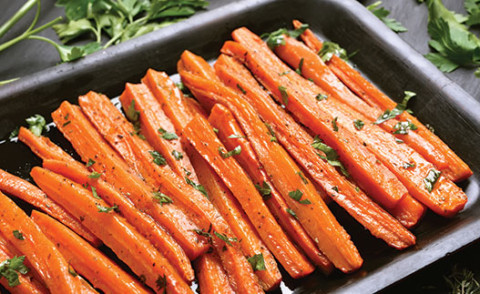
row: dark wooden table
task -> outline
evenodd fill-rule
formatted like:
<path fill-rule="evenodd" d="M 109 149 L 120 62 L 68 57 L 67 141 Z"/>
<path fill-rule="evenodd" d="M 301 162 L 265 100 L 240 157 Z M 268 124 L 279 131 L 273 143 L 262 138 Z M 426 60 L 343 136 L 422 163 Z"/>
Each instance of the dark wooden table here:
<path fill-rule="evenodd" d="M 449 290 L 442 276 L 448 275 L 453 265 L 457 264 L 461 267 L 466 267 L 480 274 L 480 241 L 457 252 L 387 289 L 384 293 L 443 293 Z M 59 62 L 58 55 L 51 45 L 36 40 L 27 40 L 0 54 L 0 81 L 24 76 L 37 73 L 43 69 L 53 66 Z M 404 26 L 408 28 L 408 32 L 399 34 L 401 38 L 422 54 L 429 53 L 427 27 L 427 9 L 425 4 L 420 4 L 415 0 L 384 0 L 382 5 L 392 12 L 390 16 L 400 21 Z M 480 101 L 480 80 L 473 75 L 474 69 L 459 69 L 446 75 L 462 87 L 476 99 Z M 43 24 L 59 15 L 63 15 L 63 9 L 54 6 L 54 0 L 42 0 L 42 6 L 39 24 Z M 25 1 L 0 0 L 0 6 L 2 10 L 0 14 L 0 24 L 5 22 Z M 34 11 L 0 40 L 1 43 L 21 33 L 28 24 L 27 18 L 32 19 Z M 458 12 L 464 13 L 463 0 L 443 0 L 447 7 Z M 229 1 L 223 0 L 211 0 L 210 9 L 218 7 Z M 52 30 L 47 30 L 39 34 L 58 41 L 58 39 Z M 377 1 L 375 0 L 362 0 L 363 4 L 368 5 Z M 472 232 L 473 235 L 480 232 Z"/>

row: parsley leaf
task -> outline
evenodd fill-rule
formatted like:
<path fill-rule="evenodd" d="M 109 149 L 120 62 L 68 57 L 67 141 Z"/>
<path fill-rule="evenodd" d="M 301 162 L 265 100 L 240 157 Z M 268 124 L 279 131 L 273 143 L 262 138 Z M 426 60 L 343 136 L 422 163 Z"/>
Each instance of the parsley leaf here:
<path fill-rule="evenodd" d="M 167 285 L 167 280 L 165 274 L 163 276 L 159 276 L 157 280 L 156 281 L 156 286 L 158 291 L 160 291 L 162 289 L 166 289 Z"/>
<path fill-rule="evenodd" d="M 338 132 L 339 129 L 338 128 L 337 123 L 338 117 L 335 117 L 332 122 L 332 126 L 334 131 L 337 132 Z"/>
<path fill-rule="evenodd" d="M 223 151 L 223 147 L 219 147 L 218 151 L 222 158 L 226 159 L 227 158 L 235 155 L 239 155 L 241 152 L 241 146 L 239 145 L 240 146 L 236 146 L 233 150 L 226 152 Z"/>
<path fill-rule="evenodd" d="M 263 181 L 263 183 L 261 187 L 259 184 L 255 184 L 255 186 L 263 198 L 268 199 L 271 195 L 271 188 L 267 182 Z"/>
<path fill-rule="evenodd" d="M 346 50 L 342 48 L 336 43 L 328 41 L 324 41 L 321 49 L 318 53 L 318 54 L 324 62 L 328 62 L 334 55 L 340 56 L 339 57 L 344 60 L 348 60 L 348 56 Z"/>
<path fill-rule="evenodd" d="M 200 192 L 205 196 L 208 198 L 208 195 L 206 190 L 201 184 L 197 184 L 193 181 L 187 177 L 185 177 L 186 182 L 194 188 Z"/>
<path fill-rule="evenodd" d="M 116 211 L 118 210 L 118 206 L 116 204 L 111 207 L 108 207 L 102 206 L 98 204 L 96 204 L 96 206 L 98 210 L 98 212 L 103 213 L 108 213 L 112 211 Z"/>
<path fill-rule="evenodd" d="M 394 130 L 393 134 L 399 134 L 404 135 L 408 134 L 408 131 L 411 130 L 417 130 L 417 126 L 412 123 L 408 120 L 406 121 L 399 122 L 394 126 L 395 132 Z"/>
<path fill-rule="evenodd" d="M 327 95 L 323 94 L 319 94 L 316 96 L 316 100 L 321 101 L 321 100 L 325 100 L 329 97 Z"/>
<path fill-rule="evenodd" d="M 270 49 L 274 50 L 277 46 L 284 45 L 285 43 L 284 34 L 293 38 L 297 38 L 308 28 L 308 24 L 301 24 L 303 25 L 299 28 L 294 30 L 288 30 L 284 28 L 281 28 L 273 32 L 261 35 L 262 39 L 266 38 L 265 43 L 266 41 L 266 43 Z"/>
<path fill-rule="evenodd" d="M 413 163 L 406 162 L 403 164 L 403 168 L 406 169 L 415 167 L 415 163 L 411 164 Z"/>
<path fill-rule="evenodd" d="M 273 130 L 273 129 L 270 124 L 269 124 L 265 122 L 265 126 L 267 127 L 269 135 L 271 136 L 270 141 L 273 142 L 278 142 L 274 131 Z"/>
<path fill-rule="evenodd" d="M 304 60 L 304 58 L 301 58 L 297 69 L 295 71 L 297 74 L 302 75 L 302 71 Z"/>
<path fill-rule="evenodd" d="M 153 199 L 159 203 L 162 207 L 164 203 L 165 204 L 173 203 L 173 201 L 170 197 L 163 193 L 159 192 L 153 192 Z"/>
<path fill-rule="evenodd" d="M 89 167 L 96 163 L 94 160 L 90 159 L 89 159 L 86 165 L 86 167 Z"/>
<path fill-rule="evenodd" d="M 169 132 L 168 132 L 162 128 L 161 127 L 158 131 L 162 134 L 162 138 L 168 140 L 174 140 L 179 138 L 175 133 Z"/>
<path fill-rule="evenodd" d="M 401 114 L 405 111 L 410 112 L 407 108 L 407 104 L 412 97 L 416 96 L 416 93 L 409 91 L 404 91 L 405 96 L 402 102 L 398 104 L 395 108 L 391 110 L 387 109 L 374 123 L 375 124 L 380 124 L 386 121 L 394 118 Z"/>
<path fill-rule="evenodd" d="M 308 184 L 308 180 L 304 177 L 302 172 L 300 171 L 296 172 L 296 174 L 298 174 L 304 184 Z"/>
<path fill-rule="evenodd" d="M 101 197 L 99 197 L 96 191 L 96 188 L 92 186 L 91 185 L 91 189 L 93 197 L 97 199 L 101 199 Z"/>
<path fill-rule="evenodd" d="M 246 94 L 247 93 L 245 89 L 242 89 L 244 88 L 240 86 L 242 85 L 238 84 L 236 85 L 239 90 L 244 94 Z"/>
<path fill-rule="evenodd" d="M 97 179 L 101 177 L 102 173 L 99 173 L 95 171 L 91 172 L 93 173 L 90 173 L 88 177 L 93 179 Z"/>
<path fill-rule="evenodd" d="M 311 204 L 310 200 L 308 199 L 301 200 L 303 193 L 299 190 L 298 189 L 294 191 L 290 191 L 288 194 L 290 197 L 301 204 Z"/>
<path fill-rule="evenodd" d="M 282 86 L 279 86 L 278 89 L 280 92 L 283 102 L 283 103 L 286 107 L 288 104 L 288 95 L 286 87 Z"/>
<path fill-rule="evenodd" d="M 391 18 L 387 18 L 387 17 L 390 13 L 391 12 L 382 7 L 378 7 L 380 6 L 382 2 L 378 1 L 366 7 L 371 12 L 391 29 L 395 32 L 397 33 L 402 32 L 406 32 L 407 30 L 401 23 L 396 20 Z"/>
<path fill-rule="evenodd" d="M 44 128 L 46 127 L 46 121 L 44 117 L 38 114 L 35 114 L 35 115 L 26 119 L 26 121 L 29 126 L 29 130 L 36 136 L 41 136 L 42 133 Z"/>
<path fill-rule="evenodd" d="M 182 153 L 176 150 L 174 150 L 173 149 L 172 154 L 176 160 L 180 160 L 184 157 Z"/>
<path fill-rule="evenodd" d="M 20 285 L 19 277 L 18 273 L 25 275 L 30 271 L 24 264 L 25 256 L 21 256 L 17 257 L 16 256 L 11 259 L 7 259 L 0 263 L 0 278 L 3 277 L 7 280 L 10 287 L 14 287 Z"/>
<path fill-rule="evenodd" d="M 238 241 L 236 237 L 229 237 L 224 234 L 219 233 L 215 231 L 214 230 L 214 235 L 218 237 L 220 239 L 227 243 L 229 246 L 233 246 L 231 242 L 236 242 Z"/>
<path fill-rule="evenodd" d="M 163 166 L 167 164 L 166 160 L 161 154 L 156 151 L 148 151 L 151 155 L 153 158 L 153 162 L 158 165 L 161 166 Z"/>
<path fill-rule="evenodd" d="M 361 130 L 364 126 L 364 122 L 362 120 L 356 119 L 354 121 L 354 125 L 357 130 Z"/>
<path fill-rule="evenodd" d="M 298 217 L 295 212 L 291 209 L 290 208 L 286 208 L 286 212 L 293 216 L 295 219 L 298 219 Z"/>
<path fill-rule="evenodd" d="M 430 169 L 427 175 L 424 179 L 425 188 L 426 188 L 428 192 L 432 192 L 432 191 L 434 188 L 435 183 L 437 182 L 441 174 L 441 172 L 435 169 Z"/>
<path fill-rule="evenodd" d="M 261 254 L 256 254 L 251 257 L 247 258 L 248 261 L 251 265 L 254 271 L 261 271 L 266 270 L 265 263 L 264 259 L 263 254 L 259 253 Z"/>
<path fill-rule="evenodd" d="M 341 171 L 344 176 L 349 177 L 349 173 L 348 172 L 343 165 L 338 159 L 338 155 L 335 150 L 321 141 L 321 139 L 316 136 L 312 144 L 312 147 L 318 150 L 323 152 L 325 155 L 318 154 L 320 158 L 327 161 L 332 166 L 340 168 Z"/>
<path fill-rule="evenodd" d="M 24 236 L 23 235 L 20 231 L 16 230 L 15 230 L 12 232 L 15 238 L 19 240 L 25 240 Z"/>

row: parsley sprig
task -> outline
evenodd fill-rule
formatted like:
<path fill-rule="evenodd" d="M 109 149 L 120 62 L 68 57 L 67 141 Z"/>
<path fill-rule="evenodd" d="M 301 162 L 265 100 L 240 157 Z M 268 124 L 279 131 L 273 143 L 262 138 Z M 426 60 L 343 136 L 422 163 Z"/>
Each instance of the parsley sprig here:
<path fill-rule="evenodd" d="M 392 18 L 388 18 L 390 11 L 386 10 L 385 8 L 381 7 L 382 1 L 378 1 L 366 7 L 369 11 L 370 11 L 383 22 L 392 30 L 397 33 L 404 32 L 408 31 L 407 30 L 401 23 L 396 20 Z"/>
<path fill-rule="evenodd" d="M 19 277 L 19 273 L 24 275 L 28 273 L 29 269 L 24 265 L 25 256 L 21 256 L 17 257 L 16 256 L 12 258 L 5 260 L 0 263 L 0 278 L 4 278 L 7 280 L 10 287 L 14 287 L 20 285 Z"/>

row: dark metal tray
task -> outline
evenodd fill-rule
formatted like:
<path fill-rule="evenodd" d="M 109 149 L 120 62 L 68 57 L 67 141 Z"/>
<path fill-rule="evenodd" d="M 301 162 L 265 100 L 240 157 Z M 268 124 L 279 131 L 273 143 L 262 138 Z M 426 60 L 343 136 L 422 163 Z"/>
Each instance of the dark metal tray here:
<path fill-rule="evenodd" d="M 148 67 L 174 74 L 176 63 L 182 51 L 188 49 L 208 59 L 215 58 L 224 41 L 230 39 L 229 32 L 240 26 L 246 26 L 257 33 L 269 32 L 283 26 L 291 27 L 291 20 L 295 18 L 309 24 L 312 29 L 321 36 L 336 42 L 351 52 L 358 50 L 352 61 L 364 73 L 392 98 L 400 99 L 404 90 L 415 91 L 418 95 L 412 103 L 411 108 L 421 121 L 435 127 L 436 133 L 460 155 L 474 169 L 474 176 L 460 184 L 470 198 L 465 210 L 452 219 L 443 219 L 430 213 L 414 231 L 419 243 L 415 247 L 402 252 L 395 251 L 372 237 L 334 204 L 332 208 L 340 221 L 347 229 L 365 260 L 363 268 L 356 273 L 349 275 L 335 273 L 326 278 L 320 272 L 298 281 L 293 281 L 286 277 L 281 289 L 287 293 L 290 289 L 297 293 L 321 293 L 328 292 L 369 293 L 379 291 L 472 242 L 480 238 L 480 214 L 478 197 L 480 193 L 478 173 L 480 169 L 480 105 L 457 85 L 449 80 L 431 64 L 386 27 L 360 4 L 352 0 L 279 0 L 248 0 L 230 4 L 193 17 L 183 22 L 94 54 L 73 64 L 63 64 L 30 76 L 0 88 L 0 138 L 5 138 L 15 126 L 23 124 L 26 117 L 38 113 L 46 117 L 65 99 L 75 102 L 78 96 L 92 89 L 114 97 L 120 94 L 126 82 L 138 82 Z M 6 142 L 0 145 L 0 167 L 26 178 L 32 165 L 37 165 L 41 163 L 22 143 Z M 67 149 L 73 149 L 53 128 L 48 135 Z"/>

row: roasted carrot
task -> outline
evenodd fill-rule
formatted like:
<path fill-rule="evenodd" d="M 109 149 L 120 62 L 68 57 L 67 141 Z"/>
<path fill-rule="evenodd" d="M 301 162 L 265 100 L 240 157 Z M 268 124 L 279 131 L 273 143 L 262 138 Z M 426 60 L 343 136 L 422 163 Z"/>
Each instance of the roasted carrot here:
<path fill-rule="evenodd" d="M 396 103 L 366 79 L 357 71 L 350 66 L 335 54 L 327 64 L 333 73 L 348 87 L 366 102 L 370 104 L 378 107 L 383 111 L 389 109 L 391 110 L 396 107 Z M 416 133 L 431 144 L 438 153 L 442 154 L 447 163 L 445 169 L 442 170 L 447 177 L 453 181 L 460 181 L 465 179 L 472 175 L 472 171 L 465 162 L 458 157 L 440 138 L 433 133 L 415 117 L 405 111 L 398 118 L 404 121 L 409 120 L 418 127 Z M 311 30 L 307 29 L 301 36 L 302 40 L 316 53 L 322 48 L 322 42 L 315 36 Z M 295 20 L 293 25 L 297 28 L 303 24 Z M 427 154 L 421 154 L 429 160 L 431 160 Z"/>
<path fill-rule="evenodd" d="M 216 72 L 223 81 L 239 94 L 244 94 L 239 89 L 248 89 L 243 96 L 255 109 L 264 120 L 270 124 L 280 142 L 312 178 L 318 186 L 325 191 L 330 191 L 336 187 L 343 197 L 333 197 L 335 201 L 370 231 L 379 233 L 376 237 L 383 238 L 387 243 L 396 241 L 400 239 L 410 240 L 406 244 L 411 243 L 411 234 L 405 230 L 382 209 L 376 205 L 362 192 L 336 171 L 334 167 L 322 160 L 318 160 L 319 151 L 313 147 L 314 140 L 299 124 L 271 99 L 268 93 L 264 91 L 247 69 L 234 59 L 225 55 L 221 55 L 215 65 Z M 386 207 L 389 211 L 400 204 L 403 199 L 396 203 L 390 202 L 373 194 L 375 200 Z M 421 216 L 425 210 L 420 204 L 421 213 L 416 214 L 412 212 L 410 216 Z M 409 224 L 418 222 L 420 218 L 407 220 Z M 407 223 L 406 218 L 402 216 L 401 221 Z M 406 195 L 411 201 L 415 201 L 410 196 Z M 392 238 L 393 234 L 399 236 Z M 401 211 L 400 207 L 395 211 Z"/>
<path fill-rule="evenodd" d="M 154 190 L 141 181 L 112 148 L 107 144 L 90 123 L 78 107 L 74 106 L 67 102 L 63 102 L 59 109 L 52 113 L 52 116 L 59 129 L 71 143 L 84 162 L 86 162 L 91 159 L 97 162 L 91 166 L 94 171 L 101 174 L 101 178 L 105 180 L 117 188 L 120 192 L 129 197 L 138 208 L 146 212 L 154 218 L 162 227 L 168 231 L 184 250 L 190 259 L 194 259 L 200 255 L 208 249 L 207 244 L 193 231 L 199 228 L 174 204 L 162 206 L 154 200 L 153 195 Z"/>
<path fill-rule="evenodd" d="M 192 147 L 187 150 L 191 158 L 195 169 L 198 173 L 200 182 L 205 188 L 209 195 L 209 199 L 227 221 L 238 240 L 243 240 L 238 244 L 246 257 L 251 258 L 260 255 L 265 268 L 255 271 L 255 272 L 263 289 L 267 291 L 272 290 L 277 287 L 281 280 L 281 275 L 274 258 L 256 232 L 254 227 L 237 201 L 222 181 L 203 158 Z"/>
<path fill-rule="evenodd" d="M 92 244 L 97 247 L 101 244 L 100 240 L 84 227 L 79 221 L 75 219 L 61 207 L 50 199 L 49 199 L 45 193 L 27 181 L 15 176 L 0 169 L 0 191 L 19 198 L 44 211 L 53 217 L 65 224 Z"/>
<path fill-rule="evenodd" d="M 53 293 L 93 293 L 81 284 L 80 280 L 76 279 L 68 273 L 68 263 L 62 255 L 40 230 L 37 226 L 15 203 L 2 193 L 0 193 L 0 214 L 2 217 L 0 220 L 0 231 L 4 238 L 10 243 L 27 258 L 34 269 L 41 277 L 48 289 Z M 17 231 L 22 234 L 23 238 L 18 238 L 14 236 L 13 231 Z"/>
<path fill-rule="evenodd" d="M 184 130 L 184 134 L 199 153 L 221 177 L 223 181 L 238 201 L 261 237 L 269 249 L 292 277 L 297 278 L 305 276 L 312 272 L 314 268 L 308 261 L 295 247 L 282 230 L 266 206 L 262 198 L 248 177 L 238 164 L 233 158 L 221 158 L 219 150 L 227 151 L 215 135 L 211 127 L 206 120 L 197 115 L 187 126 Z"/>
<path fill-rule="evenodd" d="M 201 230 L 206 231 L 211 227 L 214 231 L 213 244 L 222 258 L 229 258 L 235 261 L 235 266 L 228 267 L 227 271 L 232 274 L 233 270 L 237 274 L 243 273 L 243 279 L 234 285 L 241 285 L 239 290 L 248 285 L 250 291 L 254 291 L 256 283 L 251 268 L 236 247 L 227 246 L 220 236 L 235 236 L 227 223 L 205 196 L 188 184 L 167 166 L 155 163 L 150 153 L 152 149 L 147 142 L 135 136 L 131 135 L 133 128 L 106 97 L 91 92 L 79 99 L 81 107 L 105 138 L 112 144 L 131 166 L 135 165 L 141 175 L 155 187 L 160 187 L 160 191 L 169 197 L 166 205 L 177 203 L 187 211 L 195 218 Z M 124 151 L 131 149 L 131 153 Z M 115 141 L 110 140 L 115 137 Z"/>
<path fill-rule="evenodd" d="M 355 127 L 354 122 L 357 119 L 368 121 L 363 115 L 333 99 L 325 99 L 318 101 L 314 98 L 323 91 L 313 83 L 304 79 L 295 73 L 291 73 L 280 77 L 287 82 L 290 89 L 286 98 L 280 93 L 281 81 L 277 79 L 278 74 L 271 74 L 273 66 L 275 71 L 287 68 L 269 49 L 260 38 L 245 28 L 234 30 L 233 37 L 244 45 L 238 45 L 249 54 L 236 57 L 244 59 L 250 67 L 278 101 L 287 102 L 285 106 L 291 111 L 306 125 L 318 132 L 325 140 L 338 149 L 338 138 L 333 140 L 331 134 L 350 134 L 351 138 L 343 138 L 347 140 L 343 145 L 359 145 L 360 141 L 376 158 L 376 162 L 380 162 L 403 183 L 412 196 L 437 213 L 444 216 L 452 216 L 464 207 L 467 199 L 463 191 L 442 175 L 427 161 L 419 154 L 405 144 L 398 144 L 392 135 L 384 131 L 376 125 L 367 123 L 360 130 Z M 357 144 L 352 144 L 353 139 L 357 140 Z M 258 64 L 253 67 L 250 61 Z M 410 164 L 409 168 L 404 167 L 406 163 Z"/>
<path fill-rule="evenodd" d="M 18 276 L 19 284 L 15 286 L 10 286 L 8 280 L 4 278 L 0 278 L 0 283 L 9 293 L 14 294 L 45 294 L 50 293 L 41 282 L 31 275 L 31 272 L 26 274 L 19 274 Z M 14 253 L 6 246 L 6 241 L 0 233 L 0 264 L 7 260 L 13 258 L 17 255 Z M 29 263 L 25 259 L 24 264 Z"/>
<path fill-rule="evenodd" d="M 112 207 L 109 208 L 103 200 L 94 198 L 90 191 L 64 177 L 39 167 L 35 167 L 31 170 L 31 175 L 37 184 L 51 197 L 66 208 L 73 215 L 83 219 L 83 224 L 98 236 L 106 246 L 110 247 L 120 259 L 124 261 L 138 276 L 144 276 L 146 284 L 160 294 L 165 288 L 170 293 L 192 293 L 190 288 L 164 256 L 156 250 L 150 242 L 142 236 L 122 217 L 116 213 Z"/>
<path fill-rule="evenodd" d="M 417 225 L 419 221 L 424 215 L 426 211 L 426 207 L 409 195 L 402 199 L 398 205 L 388 211 L 398 220 L 399 220 L 402 225 L 407 228 L 411 228 Z"/>
<path fill-rule="evenodd" d="M 43 163 L 43 167 L 87 187 L 94 191 L 110 206 L 117 205 L 119 213 L 146 238 L 152 243 L 159 252 L 165 256 L 181 275 L 185 281 L 192 282 L 194 278 L 194 274 L 193 269 L 187 256 L 178 243 L 167 233 L 150 217 L 136 208 L 128 199 L 123 196 L 112 186 L 101 179 L 91 179 L 89 170 L 77 168 L 69 162 L 45 159 Z"/>
<path fill-rule="evenodd" d="M 267 187 L 268 191 L 266 191 L 265 202 L 274 216 L 293 241 L 299 246 L 310 259 L 326 273 L 330 273 L 334 266 L 317 247 L 314 242 L 308 235 L 295 217 L 288 213 L 288 207 L 284 200 L 269 179 L 264 169 L 258 160 L 256 155 L 245 135 L 230 111 L 225 107 L 220 104 L 216 104 L 212 109 L 209 117 L 209 121 L 213 127 L 218 129 L 218 136 L 228 150 L 232 150 L 237 146 L 241 146 L 241 153 L 235 157 L 238 162 L 254 182 L 261 187 Z"/>
<path fill-rule="evenodd" d="M 137 111 L 141 128 L 143 134 L 156 151 L 160 153 L 166 160 L 168 164 L 179 176 L 183 178 L 188 175 L 190 179 L 196 182 L 198 181 L 194 170 L 189 160 L 188 156 L 184 156 L 184 151 L 174 127 L 170 120 L 165 114 L 160 105 L 146 85 L 142 84 L 133 84 L 127 83 L 125 89 L 120 98 L 123 108 L 125 112 L 133 111 Z"/>
<path fill-rule="evenodd" d="M 34 210 L 31 216 L 33 220 L 40 228 L 45 235 L 51 240 L 73 268 L 81 275 L 91 282 L 94 287 L 99 289 L 107 293 L 148 293 L 141 283 L 136 280 L 119 267 L 101 252 L 86 242 L 73 232 L 55 220 L 44 214 Z"/>
<path fill-rule="evenodd" d="M 183 129 L 192 118 L 192 114 L 186 101 L 186 98 L 166 73 L 156 71 L 150 68 L 142 81 L 143 83 L 147 85 L 161 105 L 163 109 L 174 125 L 176 130 L 181 133 Z"/>
<path fill-rule="evenodd" d="M 214 253 L 207 253 L 200 257 L 195 263 L 195 267 L 197 274 L 197 278 L 199 286 L 200 293 L 207 293 L 230 294 L 234 294 L 235 292 L 229 283 L 228 278 L 223 268 L 220 260 L 218 256 Z"/>
<path fill-rule="evenodd" d="M 370 121 L 374 121 L 384 113 L 377 105 L 371 106 L 350 91 L 335 75 L 319 56 L 302 43 L 292 38 L 284 35 L 285 44 L 274 48 L 277 55 L 292 66 L 297 68 L 302 61 L 301 73 L 304 77 L 310 79 L 328 93 L 331 99 L 336 99 L 346 104 L 360 113 L 367 117 Z M 448 168 L 448 162 L 446 157 L 434 146 L 417 133 L 417 130 L 411 130 L 406 134 L 395 134 L 399 121 L 395 119 L 391 119 L 378 125 L 391 133 L 415 150 L 429 161 L 434 164 L 436 168 L 442 171 Z"/>

